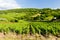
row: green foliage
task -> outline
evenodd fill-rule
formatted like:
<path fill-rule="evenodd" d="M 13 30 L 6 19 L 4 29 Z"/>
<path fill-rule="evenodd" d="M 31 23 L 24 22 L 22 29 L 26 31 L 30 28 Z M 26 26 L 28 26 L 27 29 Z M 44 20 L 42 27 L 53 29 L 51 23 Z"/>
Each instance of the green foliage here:
<path fill-rule="evenodd" d="M 50 21 L 55 17 L 53 16 L 47 16 L 49 17 L 45 17 L 44 20 Z"/>
<path fill-rule="evenodd" d="M 36 33 L 44 35 L 45 34 L 46 35 L 48 33 L 55 35 L 58 35 L 60 32 L 60 22 L 29 22 L 22 20 L 21 20 L 17 23 L 1 23 L 0 26 L 0 32 L 6 32 L 6 33 L 10 32 L 14 32 L 18 34 L 30 34 L 28 33 L 35 34 Z"/>
<path fill-rule="evenodd" d="M 43 34 L 41 35 L 50 33 L 54 35 L 59 35 L 60 31 L 60 21 L 59 18 L 60 20 L 60 10 L 58 9 L 54 9 L 46 8 L 42 9 L 32 8 L 26 8 L 24 9 L 23 7 L 22 9 L 18 9 L 6 10 L 0 10 L 0 32 L 4 32 L 8 33 L 9 32 L 14 32 L 18 34 L 30 34 L 28 33 L 33 34 L 38 33 L 39 34 Z M 59 21 L 54 21 L 56 20 L 59 20 Z M 56 17 L 56 19 L 53 18 Z M 53 20 L 53 21 L 52 22 L 52 20 Z"/>

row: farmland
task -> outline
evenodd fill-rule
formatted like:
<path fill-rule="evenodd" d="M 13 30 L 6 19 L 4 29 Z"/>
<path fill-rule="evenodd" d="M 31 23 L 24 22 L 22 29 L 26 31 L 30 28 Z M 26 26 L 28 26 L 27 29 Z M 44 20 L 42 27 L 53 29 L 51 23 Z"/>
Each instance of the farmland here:
<path fill-rule="evenodd" d="M 23 35 L 21 36 L 25 35 L 23 34 L 28 35 L 33 37 L 34 34 L 35 36 L 38 35 L 40 35 L 38 36 L 42 35 L 47 38 L 48 37 L 50 36 L 48 35 L 52 35 L 56 37 L 60 37 L 60 9 L 55 9 L 45 8 L 41 9 L 33 8 L 24 8 L 26 9 L 23 8 L 21 9 L 16 9 L 4 10 L 0 10 L 0 32 L 4 34 L 5 35 L 10 34 L 8 33 L 13 33 L 11 34 L 15 33 L 15 35 Z M 38 38 L 39 40 L 41 39 L 39 38 Z M 31 40 L 29 39 L 28 39 L 26 40 Z M 16 40 L 18 40 L 17 38 Z M 36 38 L 35 40 L 37 40 Z M 22 40 L 22 39 L 21 38 L 21 40 Z"/>

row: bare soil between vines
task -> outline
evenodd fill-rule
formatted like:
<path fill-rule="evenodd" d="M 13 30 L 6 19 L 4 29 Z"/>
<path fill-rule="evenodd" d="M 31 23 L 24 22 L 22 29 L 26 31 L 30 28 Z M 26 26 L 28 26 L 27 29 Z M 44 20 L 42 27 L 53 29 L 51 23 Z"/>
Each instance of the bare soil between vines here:
<path fill-rule="evenodd" d="M 57 36 L 50 35 L 47 37 L 46 37 L 42 35 L 34 34 L 35 35 L 25 34 L 21 34 L 17 35 L 14 33 L 9 33 L 4 35 L 3 33 L 0 33 L 0 40 L 60 40 L 60 37 L 55 37 Z"/>

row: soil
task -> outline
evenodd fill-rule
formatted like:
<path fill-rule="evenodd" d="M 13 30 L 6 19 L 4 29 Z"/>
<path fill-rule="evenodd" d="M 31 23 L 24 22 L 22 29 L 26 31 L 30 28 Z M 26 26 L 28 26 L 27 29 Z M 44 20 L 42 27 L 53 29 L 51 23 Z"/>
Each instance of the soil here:
<path fill-rule="evenodd" d="M 47 37 L 46 37 L 42 35 L 35 34 L 35 35 L 26 34 L 22 34 L 21 36 L 21 34 L 17 35 L 14 33 L 9 33 L 4 35 L 3 33 L 0 33 L 0 40 L 60 40 L 60 38 L 52 35 L 51 34 Z"/>

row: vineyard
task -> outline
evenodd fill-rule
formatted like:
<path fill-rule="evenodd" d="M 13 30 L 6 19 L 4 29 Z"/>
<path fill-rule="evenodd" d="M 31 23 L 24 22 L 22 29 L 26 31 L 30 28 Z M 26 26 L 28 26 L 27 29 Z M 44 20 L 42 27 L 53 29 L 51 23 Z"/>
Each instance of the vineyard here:
<path fill-rule="evenodd" d="M 0 26 L 0 32 L 6 32 L 4 33 L 14 32 L 18 34 L 29 34 L 29 33 L 33 34 L 38 33 L 39 34 L 46 35 L 47 33 L 47 35 L 51 33 L 52 34 L 58 36 L 60 33 L 60 22 L 27 22 L 22 20 L 21 19 L 19 23 L 7 23 L 9 22 L 5 23 L 4 22 L 2 23 L 1 21 Z"/>
<path fill-rule="evenodd" d="M 50 35 L 51 34 L 57 37 L 60 37 L 59 34 L 60 36 L 60 9 L 54 9 L 46 8 L 42 9 L 32 8 L 27 8 L 23 9 L 24 8 L 20 9 L 16 9 L 4 10 L 0 10 L 0 32 L 4 34 L 5 35 L 11 32 L 16 33 L 16 35 L 22 34 L 21 35 L 25 34 L 29 34 L 32 35 L 37 34 L 42 35 L 46 37 Z"/>

